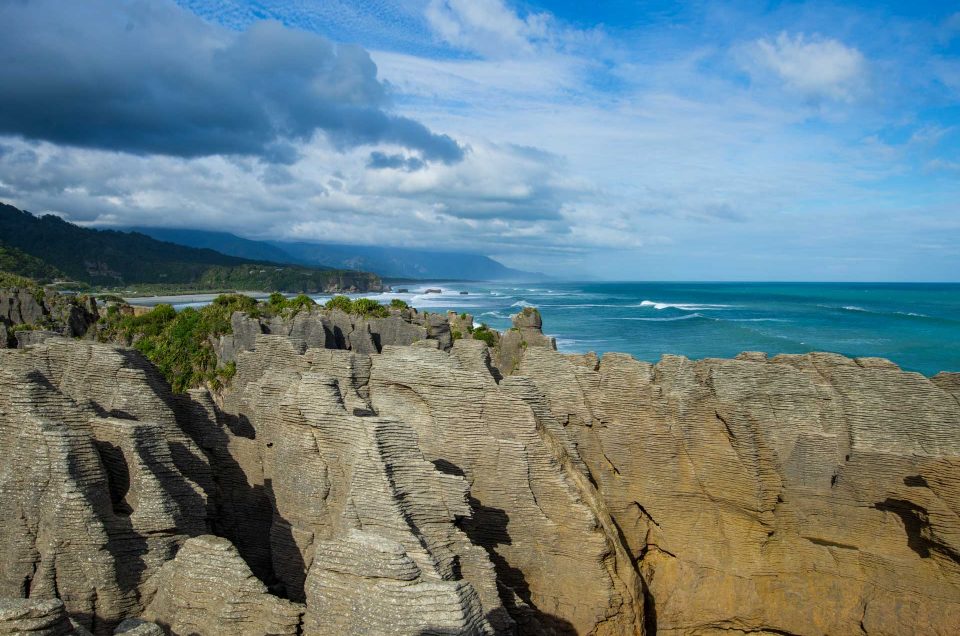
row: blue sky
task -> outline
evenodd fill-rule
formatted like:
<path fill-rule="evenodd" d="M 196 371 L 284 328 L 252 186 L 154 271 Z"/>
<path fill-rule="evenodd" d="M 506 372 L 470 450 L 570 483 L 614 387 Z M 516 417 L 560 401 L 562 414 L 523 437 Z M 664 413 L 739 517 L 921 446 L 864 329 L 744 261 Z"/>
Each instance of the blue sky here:
<path fill-rule="evenodd" d="M 959 280 L 960 262 L 960 7 L 948 3 L 604 2 L 506 2 L 502 0 L 431 0 L 413 1 L 203 0 L 58 3 L 33 0 L 0 5 L 0 18 L 13 36 L 0 43 L 0 85 L 6 86 L 0 110 L 0 200 L 96 226 L 159 225 L 223 229 L 254 238 L 284 238 L 460 249 L 489 254 L 512 266 L 573 278 L 723 280 Z"/>

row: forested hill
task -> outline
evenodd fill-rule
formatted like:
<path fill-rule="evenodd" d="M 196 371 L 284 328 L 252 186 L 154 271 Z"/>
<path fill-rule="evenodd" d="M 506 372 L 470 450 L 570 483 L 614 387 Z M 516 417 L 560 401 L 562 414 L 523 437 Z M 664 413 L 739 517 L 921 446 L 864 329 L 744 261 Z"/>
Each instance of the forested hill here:
<path fill-rule="evenodd" d="M 157 239 L 198 248 L 211 248 L 236 257 L 285 263 L 292 263 L 312 267 L 332 267 L 341 269 L 370 271 L 385 277 L 421 279 L 516 280 L 532 281 L 546 278 L 543 274 L 512 269 L 485 255 L 461 252 L 381 246 L 304 242 L 264 241 L 247 239 L 230 233 L 191 229 L 145 227 L 132 229 Z"/>
<path fill-rule="evenodd" d="M 380 277 L 364 272 L 338 270 L 325 267 L 307 267 L 234 257 L 209 249 L 200 249 L 157 240 L 141 233 L 83 228 L 52 215 L 38 217 L 0 202 L 0 243 L 38 259 L 75 281 L 103 287 L 118 287 L 134 285 L 159 285 L 189 289 L 259 289 L 309 293 L 352 289 L 375 290 L 381 287 Z"/>

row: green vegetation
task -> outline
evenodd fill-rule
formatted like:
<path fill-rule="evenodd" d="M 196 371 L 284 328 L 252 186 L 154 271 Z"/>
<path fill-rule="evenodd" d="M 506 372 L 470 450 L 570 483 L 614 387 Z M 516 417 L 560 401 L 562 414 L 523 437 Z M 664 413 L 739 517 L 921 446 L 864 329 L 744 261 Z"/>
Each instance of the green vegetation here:
<path fill-rule="evenodd" d="M 37 282 L 29 278 L 5 271 L 0 271 L 0 288 L 37 288 Z"/>
<path fill-rule="evenodd" d="M 267 289 L 276 289 L 290 292 L 311 293 L 319 293 L 332 286 L 341 288 L 348 287 L 368 288 L 377 284 L 379 280 L 375 275 L 362 272 L 343 272 L 335 270 L 321 269 L 263 263 L 253 263 L 235 266 L 214 266 L 205 268 L 195 283 L 202 288 L 215 289 L 242 289 L 246 290 Z"/>
<path fill-rule="evenodd" d="M 55 279 L 64 277 L 63 273 L 41 259 L 0 242 L 0 270 L 7 273 L 35 280 L 41 282 L 49 282 Z"/>
<path fill-rule="evenodd" d="M 83 284 L 124 292 L 134 286 L 156 286 L 155 293 L 243 289 L 252 290 L 274 289 L 287 292 L 317 293 L 332 288 L 378 289 L 381 280 L 375 274 L 318 267 L 293 266 L 233 257 L 208 249 L 200 249 L 159 241 L 140 233 L 82 228 L 52 215 L 37 217 L 0 202 L 0 269 L 42 280 L 68 277 Z"/>
<path fill-rule="evenodd" d="M 409 307 L 408 303 L 400 299 L 392 299 L 390 303 L 390 308 L 397 309 L 408 309 Z"/>
<path fill-rule="evenodd" d="M 466 320 L 468 319 L 468 315 L 466 312 L 462 312 L 459 316 L 461 320 Z"/>
<path fill-rule="evenodd" d="M 359 298 L 353 301 L 353 313 L 366 317 L 373 317 L 380 318 L 389 316 L 389 312 L 387 308 L 379 303 L 375 300 L 367 298 Z"/>
<path fill-rule="evenodd" d="M 456 341 L 462 339 L 463 335 L 462 334 L 459 330 L 452 330 L 451 332 L 451 336 L 453 341 Z"/>
<path fill-rule="evenodd" d="M 222 389 L 236 374 L 236 363 L 232 361 L 224 365 L 217 368 L 214 373 L 213 377 L 210 381 L 212 386 L 216 390 Z"/>
<path fill-rule="evenodd" d="M 325 304 L 325 308 L 331 310 L 337 309 L 346 313 L 352 313 L 353 306 L 353 302 L 348 296 L 338 295 L 332 298 Z"/>
<path fill-rule="evenodd" d="M 140 315 L 130 315 L 119 305 L 110 305 L 101 317 L 98 334 L 102 341 L 121 342 L 135 348 L 145 355 L 169 381 L 174 391 L 182 392 L 205 383 L 216 389 L 223 386 L 236 374 L 236 365 L 232 363 L 218 367 L 214 344 L 219 336 L 232 333 L 231 318 L 234 312 L 241 311 L 253 317 L 290 316 L 315 306 L 315 302 L 305 294 L 290 298 L 275 292 L 263 303 L 242 294 L 219 295 L 210 305 L 198 309 L 187 308 L 177 312 L 169 304 L 161 304 Z M 349 313 L 366 317 L 384 317 L 389 315 L 389 309 L 372 299 L 351 299 L 345 296 L 336 296 L 326 303 L 326 309 L 340 309 Z"/>
<path fill-rule="evenodd" d="M 308 310 L 318 304 L 313 299 L 304 294 L 300 294 L 293 298 L 288 298 L 282 294 L 275 292 L 267 300 L 267 305 L 273 313 L 287 315 L 294 315 L 303 310 Z"/>
<path fill-rule="evenodd" d="M 337 309 L 346 313 L 367 317 L 374 317 L 376 318 L 389 316 L 389 309 L 372 299 L 366 298 L 360 298 L 353 300 L 346 296 L 339 295 L 334 297 L 325 304 L 325 309 Z"/>
<path fill-rule="evenodd" d="M 237 294 L 219 296 L 211 305 L 198 309 L 187 308 L 177 313 L 171 305 L 159 304 L 151 311 L 138 316 L 122 316 L 120 311 L 109 312 L 102 320 L 100 336 L 103 340 L 119 340 L 131 345 L 146 356 L 169 381 L 174 391 L 181 392 L 206 382 L 219 386 L 235 372 L 226 367 L 217 368 L 217 359 L 213 347 L 214 338 L 232 332 L 230 318 L 235 311 L 242 311 L 255 316 L 262 315 L 262 308 L 255 299 Z"/>
<path fill-rule="evenodd" d="M 472 333 L 473 339 L 483 341 L 490 347 L 494 347 L 496 342 L 496 334 L 484 323 L 479 327 L 475 328 Z"/>

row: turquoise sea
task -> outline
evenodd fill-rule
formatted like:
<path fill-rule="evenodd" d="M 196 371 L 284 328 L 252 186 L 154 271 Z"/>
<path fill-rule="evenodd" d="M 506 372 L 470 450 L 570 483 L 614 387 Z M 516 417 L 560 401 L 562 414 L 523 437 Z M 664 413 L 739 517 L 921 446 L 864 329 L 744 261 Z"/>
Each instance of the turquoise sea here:
<path fill-rule="evenodd" d="M 664 354 L 681 354 L 692 358 L 731 357 L 745 350 L 764 351 L 771 354 L 830 351 L 852 356 L 880 356 L 894 361 L 904 369 L 932 375 L 940 371 L 960 371 L 960 284 L 770 283 L 652 283 L 593 282 L 587 283 L 451 283 L 394 285 L 394 289 L 407 288 L 410 292 L 372 295 L 382 301 L 400 297 L 419 309 L 467 311 L 478 321 L 502 330 L 510 326 L 509 316 L 525 306 L 537 306 L 542 312 L 545 333 L 558 337 L 558 349 L 569 352 L 623 351 L 643 360 L 656 361 Z M 443 294 L 424 294 L 430 287 L 443 289 Z"/>
<path fill-rule="evenodd" d="M 772 354 L 829 351 L 851 356 L 875 356 L 890 359 L 906 370 L 932 375 L 940 371 L 960 371 L 960 284 L 848 283 L 689 283 L 663 282 L 511 283 L 425 283 L 395 284 L 393 289 L 409 291 L 362 295 L 386 302 L 397 297 L 422 310 L 443 312 L 449 309 L 473 314 L 476 322 L 501 330 L 511 327 L 510 316 L 526 306 L 537 306 L 542 314 L 545 333 L 556 337 L 561 352 L 626 352 L 642 360 L 655 362 L 664 354 L 681 354 L 691 358 L 732 357 L 743 351 L 762 351 Z M 206 304 L 209 298 L 177 303 L 176 308 Z M 172 302 L 168 299 L 140 299 L 140 303 Z M 442 289 L 442 293 L 425 293 L 429 288 Z M 322 303 L 330 296 L 315 296 Z"/>

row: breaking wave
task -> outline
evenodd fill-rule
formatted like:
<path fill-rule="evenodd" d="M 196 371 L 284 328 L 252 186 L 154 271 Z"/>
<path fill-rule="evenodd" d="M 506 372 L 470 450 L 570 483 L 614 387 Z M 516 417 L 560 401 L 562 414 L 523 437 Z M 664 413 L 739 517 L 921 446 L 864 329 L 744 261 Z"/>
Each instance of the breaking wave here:
<path fill-rule="evenodd" d="M 643 300 L 639 305 L 628 305 L 635 307 L 652 307 L 657 310 L 661 310 L 671 308 L 686 311 L 718 310 L 730 308 L 733 305 L 719 304 L 701 304 L 679 303 L 670 303 L 647 300 Z"/>

